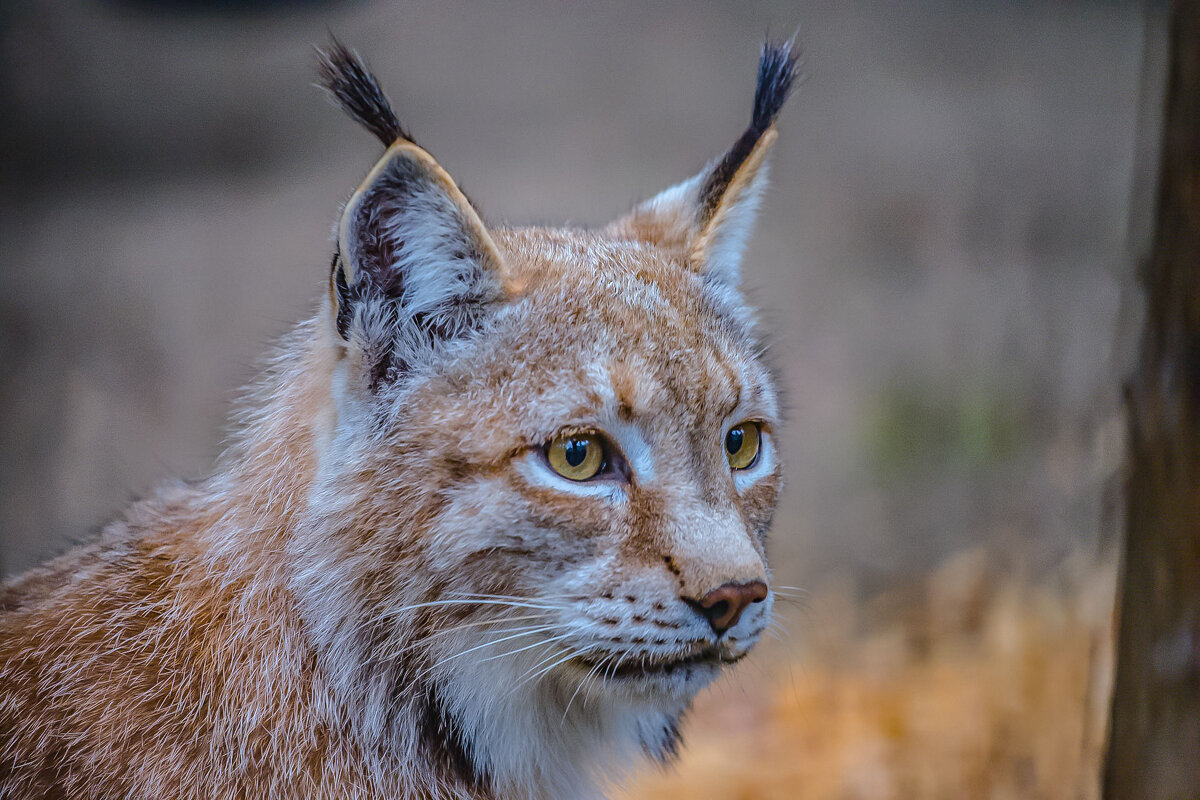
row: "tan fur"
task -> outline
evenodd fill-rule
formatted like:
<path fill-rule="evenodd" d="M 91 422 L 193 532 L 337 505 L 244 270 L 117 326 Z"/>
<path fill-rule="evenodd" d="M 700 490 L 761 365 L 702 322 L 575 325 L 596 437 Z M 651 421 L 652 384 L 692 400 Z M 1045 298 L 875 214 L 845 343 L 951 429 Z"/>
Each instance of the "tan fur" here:
<path fill-rule="evenodd" d="M 455 221 L 483 244 L 478 266 L 496 280 L 478 299 L 480 311 L 437 342 L 420 327 L 394 332 L 385 301 L 361 301 L 345 337 L 338 334 L 339 295 L 336 286 L 313 318 L 288 337 L 246 400 L 235 441 L 209 479 L 166 487 L 107 527 L 99 541 L 13 580 L 0 595 L 0 798 L 547 798 L 591 797 L 641 753 L 665 759 L 673 752 L 679 717 L 720 666 L 706 661 L 659 673 L 656 664 L 704 652 L 729 662 L 745 655 L 769 619 L 771 600 L 756 604 L 719 640 L 690 604 L 725 582 L 768 581 L 764 542 L 781 479 L 773 432 L 779 421 L 775 390 L 737 286 L 708 270 L 706 243 L 757 180 L 772 130 L 742 167 L 708 228 L 686 227 L 686 192 L 599 232 L 526 228 L 484 229 L 466 200 L 427 153 L 404 141 L 391 148 L 365 183 L 407 158 L 433 179 L 417 188 L 452 203 Z M 562 430 L 599 429 L 627 450 L 633 479 L 568 486 L 538 459 L 542 446 Z M 745 419 L 762 421 L 765 445 L 759 470 L 733 475 L 722 450 L 726 430 Z M 387 374 L 367 368 L 379 358 L 381 330 L 405 357 Z M 343 254 L 357 233 L 352 220 L 341 225 Z"/>

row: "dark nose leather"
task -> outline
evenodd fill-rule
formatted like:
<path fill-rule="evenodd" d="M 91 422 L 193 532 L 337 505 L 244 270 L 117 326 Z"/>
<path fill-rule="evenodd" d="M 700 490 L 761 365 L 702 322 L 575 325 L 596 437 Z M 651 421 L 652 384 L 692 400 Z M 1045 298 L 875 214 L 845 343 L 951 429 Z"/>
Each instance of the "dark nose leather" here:
<path fill-rule="evenodd" d="M 707 619 L 715 633 L 719 636 L 736 624 L 742 613 L 751 603 L 760 602 L 766 598 L 768 591 L 767 587 L 762 581 L 753 581 L 745 584 L 727 583 L 711 591 L 698 601 L 688 601 L 697 611 Z"/>

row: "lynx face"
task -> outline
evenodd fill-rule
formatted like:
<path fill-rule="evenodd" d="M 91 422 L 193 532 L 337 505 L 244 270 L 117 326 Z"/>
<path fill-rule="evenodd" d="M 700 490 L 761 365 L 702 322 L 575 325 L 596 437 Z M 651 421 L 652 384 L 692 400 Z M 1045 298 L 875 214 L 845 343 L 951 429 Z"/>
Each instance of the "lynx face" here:
<path fill-rule="evenodd" d="M 442 474 L 454 474 L 429 542 L 429 567 L 451 584 L 440 596 L 514 598 L 513 605 L 444 606 L 450 618 L 498 619 L 438 648 L 448 658 L 466 644 L 509 638 L 475 651 L 494 671 L 521 647 L 545 672 L 540 677 L 574 690 L 683 702 L 715 675 L 719 665 L 741 658 L 761 633 L 770 613 L 763 539 L 778 489 L 779 473 L 773 437 L 777 413 L 775 392 L 738 307 L 680 264 L 644 245 L 533 231 L 510 231 L 496 236 L 511 263 L 517 262 L 524 289 L 472 341 L 394 407 L 406 409 L 390 421 L 398 438 L 419 430 Z"/>
<path fill-rule="evenodd" d="M 674 752 L 680 717 L 697 691 L 752 648 L 769 620 L 772 603 L 764 541 L 780 485 L 777 393 L 737 285 L 741 255 L 765 176 L 763 162 L 775 135 L 773 124 L 796 70 L 787 47 L 764 50 L 752 124 L 728 153 L 698 176 L 663 193 L 601 231 L 487 228 L 448 175 L 400 128 L 372 76 L 340 45 L 327 54 L 325 79 L 332 94 L 389 147 L 343 212 L 326 316 L 332 408 L 317 428 L 317 477 L 290 554 L 297 567 L 293 584 L 328 671 L 360 704 L 360 726 L 368 736 L 405 741 L 406 721 L 421 720 L 431 754 L 470 782 L 534 796 L 563 797 L 578 795 L 579 776 L 634 748 L 663 759 Z"/>

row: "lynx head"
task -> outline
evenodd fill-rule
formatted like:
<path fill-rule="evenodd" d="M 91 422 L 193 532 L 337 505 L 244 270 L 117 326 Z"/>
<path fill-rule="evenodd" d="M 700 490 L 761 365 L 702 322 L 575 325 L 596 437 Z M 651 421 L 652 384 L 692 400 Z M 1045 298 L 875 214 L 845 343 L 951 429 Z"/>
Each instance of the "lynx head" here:
<path fill-rule="evenodd" d="M 739 288 L 741 256 L 761 192 L 777 114 L 788 94 L 797 69 L 788 45 L 763 47 L 751 124 L 728 151 L 694 177 L 662 193 L 601 230 L 488 227 L 455 182 L 401 127 L 374 78 L 357 57 L 335 42 L 323 55 L 323 82 L 335 99 L 388 147 L 345 206 L 339 226 L 321 345 L 329 352 L 329 410 L 318 427 L 317 475 L 294 546 L 295 584 L 327 667 L 356 703 L 356 726 L 390 752 L 432 759 L 447 775 L 502 796 L 566 797 L 580 794 L 583 777 L 637 750 L 664 759 L 675 751 L 679 720 L 696 692 L 751 649 L 768 623 L 773 600 L 764 542 L 780 486 L 777 392 Z"/>

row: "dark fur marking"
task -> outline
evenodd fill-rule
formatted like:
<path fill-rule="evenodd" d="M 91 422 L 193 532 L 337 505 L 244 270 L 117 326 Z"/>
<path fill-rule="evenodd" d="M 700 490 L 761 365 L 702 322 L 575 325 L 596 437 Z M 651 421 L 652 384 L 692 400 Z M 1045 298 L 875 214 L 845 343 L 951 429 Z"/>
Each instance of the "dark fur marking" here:
<path fill-rule="evenodd" d="M 662 733 L 662 737 L 656 742 L 643 742 L 644 749 L 648 757 L 663 765 L 669 765 L 678 758 L 682 741 L 680 729 L 680 720 L 672 719 L 665 724 Z"/>
<path fill-rule="evenodd" d="M 340 253 L 335 252 L 332 265 L 334 286 L 338 305 L 337 309 L 336 326 L 338 332 L 343 340 L 349 340 L 349 328 L 352 318 L 352 307 L 351 302 L 354 298 L 347 283 L 344 267 L 341 261 Z"/>
<path fill-rule="evenodd" d="M 491 798 L 490 778 L 487 774 L 476 769 L 476 765 L 471 755 L 469 744 L 465 741 L 459 725 L 449 718 L 435 687 L 430 686 L 425 689 L 420 706 L 420 715 L 418 727 L 421 744 L 431 762 L 440 766 L 448 774 L 475 792 Z"/>
<path fill-rule="evenodd" d="M 773 44 L 768 42 L 763 45 L 760 58 L 751 124 L 721 159 L 706 180 L 700 194 L 700 221 L 703 226 L 712 219 L 728 186 L 763 134 L 770 128 L 790 93 L 798 73 L 797 59 L 793 52 L 793 42 Z"/>
<path fill-rule="evenodd" d="M 377 80 L 359 56 L 332 36 L 329 46 L 325 49 L 317 49 L 320 85 L 346 113 L 373 133 L 385 146 L 389 146 L 398 139 L 414 141 L 401 125 Z"/>

